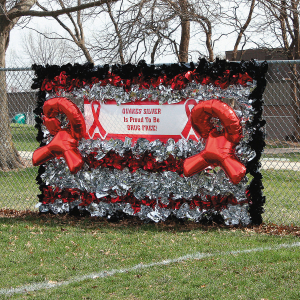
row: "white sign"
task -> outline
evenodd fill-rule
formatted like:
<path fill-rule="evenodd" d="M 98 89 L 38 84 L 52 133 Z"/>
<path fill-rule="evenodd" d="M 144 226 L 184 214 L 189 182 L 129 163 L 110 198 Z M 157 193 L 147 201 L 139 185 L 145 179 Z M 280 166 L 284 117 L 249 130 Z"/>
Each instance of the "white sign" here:
<path fill-rule="evenodd" d="M 113 100 L 107 101 L 104 105 L 97 101 L 91 101 L 85 100 L 84 104 L 85 118 L 88 136 L 92 139 L 100 138 L 103 139 L 117 138 L 123 140 L 127 137 L 131 137 L 134 141 L 140 138 L 145 138 L 151 141 L 158 139 L 165 143 L 170 137 L 177 141 L 182 138 L 198 140 L 197 136 L 191 127 L 190 118 L 191 110 L 197 102 L 193 99 L 188 99 L 175 104 L 167 104 L 159 105 L 157 101 L 142 101 L 123 104 L 119 105 Z"/>

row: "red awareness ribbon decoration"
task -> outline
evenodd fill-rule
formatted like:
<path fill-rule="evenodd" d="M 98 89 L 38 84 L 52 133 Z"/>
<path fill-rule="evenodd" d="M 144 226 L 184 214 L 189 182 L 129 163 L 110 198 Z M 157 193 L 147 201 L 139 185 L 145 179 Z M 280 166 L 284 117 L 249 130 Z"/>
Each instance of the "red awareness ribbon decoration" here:
<path fill-rule="evenodd" d="M 185 104 L 185 108 L 186 114 L 188 118 L 188 120 L 181 134 L 186 139 L 187 139 L 190 131 L 192 127 L 191 120 L 191 111 L 189 107 L 189 105 L 193 105 L 196 106 L 197 104 L 196 100 L 194 99 L 188 99 Z M 194 131 L 197 138 L 199 137 L 198 133 Z"/>
<path fill-rule="evenodd" d="M 98 128 L 103 138 L 105 137 L 106 133 L 105 129 L 102 126 L 99 120 L 100 113 L 101 107 L 101 105 L 99 101 L 93 101 L 92 103 L 91 101 L 91 106 L 92 112 L 94 119 L 94 121 L 92 125 L 89 130 L 89 136 L 92 138 L 94 132 L 96 128 Z M 98 106 L 96 112 L 95 110 L 95 106 Z"/>
<path fill-rule="evenodd" d="M 71 173 L 75 174 L 82 168 L 84 161 L 80 152 L 78 149 L 79 141 L 86 136 L 86 126 L 84 118 L 78 107 L 69 99 L 62 97 L 55 98 L 49 99 L 44 103 L 43 110 L 43 122 L 52 136 L 54 136 L 50 143 L 35 150 L 32 159 L 33 165 L 36 166 L 43 164 L 49 160 L 58 157 L 63 157 L 67 164 Z M 55 117 L 61 114 L 66 115 L 69 121 L 67 128 L 62 128 L 60 121 Z"/>
<path fill-rule="evenodd" d="M 202 171 L 209 166 L 220 166 L 234 184 L 238 184 L 242 180 L 246 173 L 246 168 L 238 159 L 235 154 L 235 148 L 242 137 L 242 128 L 239 120 L 232 108 L 222 101 L 215 99 L 204 101 L 202 101 L 193 108 L 191 114 L 191 123 L 194 130 L 205 140 L 205 149 L 199 153 L 186 159 L 183 167 L 185 176 L 191 176 Z M 213 116 L 219 118 L 224 128 L 223 130 L 219 132 L 215 129 L 210 121 Z"/>

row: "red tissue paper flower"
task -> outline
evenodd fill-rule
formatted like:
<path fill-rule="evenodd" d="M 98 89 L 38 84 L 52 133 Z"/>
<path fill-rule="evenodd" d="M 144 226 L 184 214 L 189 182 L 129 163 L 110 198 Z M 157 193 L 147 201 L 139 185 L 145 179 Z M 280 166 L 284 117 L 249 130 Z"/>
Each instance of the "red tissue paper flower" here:
<path fill-rule="evenodd" d="M 145 79 L 144 75 L 141 72 L 138 77 L 134 77 L 131 79 L 123 79 L 119 76 L 109 72 L 106 78 L 101 80 L 97 77 L 93 77 L 88 80 L 82 80 L 77 78 L 71 80 L 65 71 L 62 72 L 52 80 L 44 79 L 41 88 L 42 91 L 55 92 L 59 92 L 59 90 L 64 90 L 70 92 L 76 89 L 82 88 L 83 86 L 88 85 L 91 87 L 95 84 L 100 82 L 100 86 L 105 86 L 108 84 L 118 87 L 122 87 L 126 92 L 130 92 L 132 84 L 138 84 L 140 89 L 149 89 L 151 86 L 155 88 L 161 84 L 165 86 L 171 86 L 172 89 L 176 90 L 180 90 L 185 88 L 189 82 L 195 81 L 197 83 L 204 85 L 212 84 L 216 86 L 219 86 L 223 89 L 227 88 L 229 85 L 240 84 L 244 86 L 249 82 L 253 82 L 253 79 L 247 73 L 241 74 L 241 73 L 231 76 L 230 70 L 226 70 L 223 75 L 214 80 L 209 76 L 198 74 L 195 69 L 194 71 L 190 71 L 179 74 L 172 78 L 167 78 L 167 75 L 156 78 Z"/>

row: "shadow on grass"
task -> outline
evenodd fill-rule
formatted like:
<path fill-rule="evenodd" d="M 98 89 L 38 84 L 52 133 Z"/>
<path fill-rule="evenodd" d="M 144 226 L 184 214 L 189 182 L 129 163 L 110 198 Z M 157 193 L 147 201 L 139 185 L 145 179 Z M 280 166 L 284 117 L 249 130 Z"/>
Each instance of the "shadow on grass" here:
<path fill-rule="evenodd" d="M 115 218 L 111 219 L 96 217 L 91 217 L 87 215 L 80 215 L 60 214 L 56 215 L 49 213 L 43 213 L 28 211 L 17 211 L 4 209 L 6 210 L 0 210 L 0 223 L 5 223 L 10 224 L 23 221 L 35 224 L 42 224 L 53 227 L 66 226 L 71 226 L 89 229 L 104 227 L 124 230 L 126 228 L 133 231 L 138 230 L 157 231 L 171 231 L 184 232 L 197 229 L 205 231 L 215 231 L 228 229 L 229 227 L 224 225 L 215 223 L 213 222 L 205 224 L 187 220 L 183 220 L 173 217 L 168 218 L 165 222 L 146 222 L 136 217 L 126 215 L 122 215 L 119 219 Z"/>
<path fill-rule="evenodd" d="M 161 221 L 157 223 L 150 221 L 151 222 L 146 222 L 136 217 L 125 215 L 117 219 L 111 219 L 95 217 L 91 217 L 87 215 L 78 215 L 62 214 L 56 215 L 49 213 L 43 213 L 28 211 L 21 211 L 9 210 L 5 210 L 0 210 L 0 223 L 5 224 L 12 224 L 25 222 L 34 225 L 42 225 L 50 227 L 61 227 L 61 231 L 65 231 L 64 227 L 68 226 L 92 230 L 102 228 L 114 229 L 116 231 L 125 231 L 128 233 L 139 231 L 160 232 L 187 232 L 196 230 L 205 232 L 228 231 L 234 231 L 238 230 L 243 231 L 250 231 L 263 234 L 284 236 L 289 235 L 300 236 L 300 227 L 291 225 L 279 225 L 271 223 L 263 223 L 260 225 L 249 225 L 245 227 L 241 225 L 235 226 L 227 226 L 223 224 L 218 224 L 213 222 L 207 223 L 201 223 L 188 220 L 182 220 L 172 216 L 163 222 Z"/>

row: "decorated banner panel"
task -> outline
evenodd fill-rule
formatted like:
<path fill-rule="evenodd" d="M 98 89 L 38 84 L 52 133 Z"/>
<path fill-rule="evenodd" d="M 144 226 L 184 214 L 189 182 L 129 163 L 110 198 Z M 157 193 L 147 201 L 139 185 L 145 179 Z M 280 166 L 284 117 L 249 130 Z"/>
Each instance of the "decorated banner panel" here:
<path fill-rule="evenodd" d="M 150 141 L 159 140 L 165 143 L 171 138 L 176 142 L 181 138 L 197 140 L 194 132 L 191 127 L 190 118 L 191 108 L 197 103 L 195 99 L 187 99 L 175 104 L 161 104 L 157 101 L 137 101 L 130 103 L 126 103 L 119 105 L 113 100 L 107 100 L 104 104 L 97 101 L 90 102 L 86 99 L 84 103 L 84 109 L 88 135 L 92 139 L 100 138 L 101 139 L 120 139 L 124 141 L 126 137 L 131 138 L 131 142 L 136 142 L 140 138 L 145 138 Z"/>
<path fill-rule="evenodd" d="M 262 110 L 262 96 L 265 86 L 266 63 L 260 64 L 254 61 L 236 63 L 217 60 L 212 64 L 203 59 L 196 64 L 147 65 L 143 60 L 137 65 L 92 66 L 94 65 L 32 66 L 37 74 L 32 88 L 39 89 L 39 97 L 35 111 L 39 131 L 37 139 L 42 145 L 33 153 L 33 165 L 40 166 L 37 180 L 41 190 L 39 208 L 40 212 L 65 213 L 87 213 L 92 216 L 118 218 L 125 214 L 138 217 L 144 220 L 163 221 L 172 216 L 182 219 L 190 219 L 199 222 L 222 222 L 228 225 L 261 223 L 264 200 L 259 161 L 264 145 Z"/>

